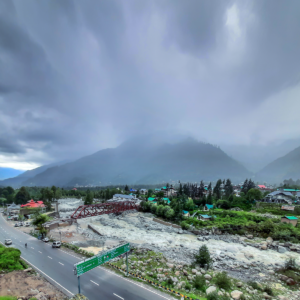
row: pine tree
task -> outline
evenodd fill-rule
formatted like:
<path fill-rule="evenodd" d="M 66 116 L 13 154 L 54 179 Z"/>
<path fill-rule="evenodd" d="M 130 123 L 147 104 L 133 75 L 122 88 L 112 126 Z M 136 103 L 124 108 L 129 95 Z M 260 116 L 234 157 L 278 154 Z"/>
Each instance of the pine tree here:
<path fill-rule="evenodd" d="M 203 180 L 201 180 L 199 188 L 199 197 L 202 198 L 204 194 L 205 189 L 204 186 Z"/>
<path fill-rule="evenodd" d="M 127 184 L 124 189 L 125 191 L 129 191 L 129 188 Z"/>
<path fill-rule="evenodd" d="M 241 192 L 242 192 L 246 195 L 248 191 L 248 179 L 246 179 L 243 184 L 243 186 L 241 190 Z"/>
<path fill-rule="evenodd" d="M 229 197 L 233 192 L 233 187 L 230 179 L 227 179 L 225 186 L 225 193 L 227 200 Z"/>
<path fill-rule="evenodd" d="M 213 200 L 211 192 L 210 191 L 206 199 L 206 204 L 212 204 Z"/>
<path fill-rule="evenodd" d="M 93 204 L 93 193 L 89 191 L 88 189 L 87 194 L 85 198 L 84 205 L 89 205 Z"/>
<path fill-rule="evenodd" d="M 222 183 L 222 181 L 223 180 L 219 179 L 216 184 L 213 190 L 213 192 L 216 196 L 217 199 L 220 199 L 221 197 L 221 189 L 220 187 Z"/>
<path fill-rule="evenodd" d="M 179 193 L 178 191 L 179 195 L 181 195 L 183 194 L 183 190 L 181 182 L 180 184 L 179 189 Z"/>
<path fill-rule="evenodd" d="M 208 186 L 208 191 L 211 192 L 212 190 L 212 186 L 211 181 Z"/>

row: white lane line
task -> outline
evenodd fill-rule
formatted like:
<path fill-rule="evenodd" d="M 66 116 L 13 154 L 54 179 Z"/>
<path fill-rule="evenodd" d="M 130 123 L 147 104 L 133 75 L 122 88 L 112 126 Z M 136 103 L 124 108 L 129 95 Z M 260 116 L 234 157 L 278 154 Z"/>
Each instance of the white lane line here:
<path fill-rule="evenodd" d="M 48 258 L 52 259 L 49 255 Z"/>
<path fill-rule="evenodd" d="M 30 248 L 35 249 L 33 247 Z"/>
<path fill-rule="evenodd" d="M 91 282 L 99 286 L 100 285 L 95 282 L 91 280 L 90 279 Z"/>
<path fill-rule="evenodd" d="M 39 251 L 37 252 L 41 253 L 43 252 Z"/>
<path fill-rule="evenodd" d="M 32 266 L 41 273 L 47 277 L 59 286 L 65 290 L 72 296 L 74 296 L 74 294 L 72 293 L 56 281 L 52 278 L 46 274 L 34 265 L 28 261 L 23 257 L 21 256 L 22 259 L 26 261 L 26 262 Z M 4 245 L 1 241 L 0 242 L 0 243 Z"/>
<path fill-rule="evenodd" d="M 119 298 L 124 300 L 124 298 L 123 298 L 118 295 L 114 293 L 112 294 Z"/>
<path fill-rule="evenodd" d="M 63 264 L 60 262 L 58 263 L 64 266 L 64 264 Z"/>

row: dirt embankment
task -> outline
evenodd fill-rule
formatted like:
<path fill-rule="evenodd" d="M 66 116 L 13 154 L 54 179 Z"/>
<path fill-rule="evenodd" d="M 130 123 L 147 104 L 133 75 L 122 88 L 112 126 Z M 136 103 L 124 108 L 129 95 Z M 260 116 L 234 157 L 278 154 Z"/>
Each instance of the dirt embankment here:
<path fill-rule="evenodd" d="M 36 275 L 29 272 L 23 271 L 14 271 L 9 273 L 0 275 L 0 296 L 14 296 L 22 299 L 27 300 L 33 297 L 39 300 L 47 300 L 49 299 L 54 300 L 58 300 L 69 299 L 62 292 L 52 285 L 38 274 Z"/>

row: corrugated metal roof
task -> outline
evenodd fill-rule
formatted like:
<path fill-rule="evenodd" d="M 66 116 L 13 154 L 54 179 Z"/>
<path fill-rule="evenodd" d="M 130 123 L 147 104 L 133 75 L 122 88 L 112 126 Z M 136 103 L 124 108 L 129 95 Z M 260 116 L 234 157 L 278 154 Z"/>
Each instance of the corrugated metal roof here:
<path fill-rule="evenodd" d="M 149 201 L 154 201 L 156 198 L 149 197 L 148 200 Z"/>
<path fill-rule="evenodd" d="M 298 220 L 298 218 L 294 216 L 286 216 L 284 217 L 290 220 Z"/>
<path fill-rule="evenodd" d="M 208 204 L 204 205 L 209 209 L 212 209 L 213 207 L 213 205 Z"/>
<path fill-rule="evenodd" d="M 183 210 L 184 215 L 185 214 L 188 214 L 190 212 Z"/>
<path fill-rule="evenodd" d="M 211 218 L 211 216 L 205 215 L 200 215 L 201 217 L 206 218 Z"/>

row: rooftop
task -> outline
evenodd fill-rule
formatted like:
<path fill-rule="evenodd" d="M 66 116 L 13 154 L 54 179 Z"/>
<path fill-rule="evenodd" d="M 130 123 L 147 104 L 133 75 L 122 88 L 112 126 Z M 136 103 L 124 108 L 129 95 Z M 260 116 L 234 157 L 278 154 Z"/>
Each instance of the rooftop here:
<path fill-rule="evenodd" d="M 298 220 L 298 218 L 294 216 L 286 216 L 282 218 L 286 218 L 290 220 Z"/>

